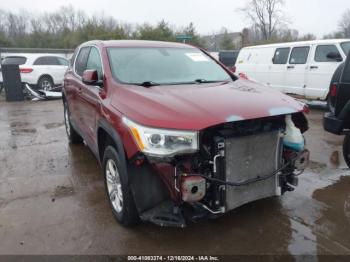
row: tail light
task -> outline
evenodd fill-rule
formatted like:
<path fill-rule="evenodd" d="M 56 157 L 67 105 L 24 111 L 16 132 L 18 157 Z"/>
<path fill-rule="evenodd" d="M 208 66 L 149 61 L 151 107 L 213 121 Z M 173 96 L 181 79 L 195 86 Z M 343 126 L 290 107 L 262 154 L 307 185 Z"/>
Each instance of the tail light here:
<path fill-rule="evenodd" d="M 330 89 L 330 96 L 334 98 L 335 98 L 337 94 L 337 85 L 335 84 L 333 84 Z"/>
<path fill-rule="evenodd" d="M 20 73 L 30 73 L 34 70 L 32 68 L 20 68 Z"/>

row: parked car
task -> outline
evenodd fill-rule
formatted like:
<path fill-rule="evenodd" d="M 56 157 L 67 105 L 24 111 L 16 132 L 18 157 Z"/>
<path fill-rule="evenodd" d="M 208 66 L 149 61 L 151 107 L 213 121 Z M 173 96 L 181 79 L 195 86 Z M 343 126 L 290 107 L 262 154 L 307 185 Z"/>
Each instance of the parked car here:
<path fill-rule="evenodd" d="M 236 65 L 237 73 L 243 73 L 249 77 L 285 93 L 290 94 L 309 99 L 327 100 L 329 97 L 329 86 L 333 73 L 342 61 L 346 60 L 346 55 L 350 49 L 350 39 L 339 39 L 337 40 L 322 40 L 288 43 L 281 43 L 269 45 L 256 46 L 243 48 L 239 54 Z"/>
<path fill-rule="evenodd" d="M 227 67 L 233 72 L 235 72 L 236 69 L 235 68 L 236 61 L 239 53 L 239 50 L 223 50 L 218 53 L 219 58 L 219 61 L 225 65 Z"/>
<path fill-rule="evenodd" d="M 36 88 L 48 91 L 52 90 L 56 86 L 63 85 L 63 78 L 66 71 L 68 67 L 69 61 L 63 57 L 58 55 L 50 54 L 15 54 L 4 57 L 1 63 L 4 64 L 18 64 L 20 69 L 21 78 L 22 82 L 27 83 Z M 2 74 L 0 74 L 0 83 L 2 83 Z"/>
<path fill-rule="evenodd" d="M 343 144 L 343 152 L 344 158 L 348 166 L 350 167 L 350 100 L 350 60 L 349 55 L 345 62 L 340 65 L 339 66 L 333 75 L 330 87 L 330 106 L 329 104 L 330 111 L 325 114 L 323 123 L 324 125 L 324 129 L 329 132 L 338 135 L 346 135 Z"/>
<path fill-rule="evenodd" d="M 218 216 L 247 203 L 260 199 L 283 194 L 297 185 L 297 174 L 303 170 L 308 160 L 308 152 L 304 147 L 303 133 L 309 128 L 304 113 L 305 105 L 279 92 L 244 79 L 239 79 L 203 50 L 185 44 L 147 41 L 122 41 L 93 41 L 82 44 L 76 50 L 70 67 L 65 76 L 63 92 L 64 117 L 68 138 L 71 143 L 80 143 L 84 140 L 95 155 L 102 167 L 108 199 L 116 219 L 123 225 L 133 225 L 140 219 L 164 226 L 185 226 L 184 215 L 193 219 Z"/>

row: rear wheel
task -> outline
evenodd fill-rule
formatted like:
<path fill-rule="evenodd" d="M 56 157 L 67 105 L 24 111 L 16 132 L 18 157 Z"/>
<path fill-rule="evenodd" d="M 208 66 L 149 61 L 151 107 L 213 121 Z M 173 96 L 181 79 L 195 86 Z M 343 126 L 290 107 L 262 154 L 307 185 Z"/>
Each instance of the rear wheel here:
<path fill-rule="evenodd" d="M 68 139 L 71 144 L 79 144 L 83 142 L 83 141 L 82 137 L 78 134 L 72 125 L 70 119 L 70 114 L 67 102 L 65 100 L 64 105 L 64 114 L 65 126 Z"/>
<path fill-rule="evenodd" d="M 54 87 L 54 84 L 52 78 L 49 76 L 42 76 L 39 80 L 37 85 L 38 89 L 47 91 L 51 91 Z"/>
<path fill-rule="evenodd" d="M 350 133 L 348 133 L 345 137 L 343 144 L 343 154 L 345 161 L 349 168 L 350 168 Z"/>
<path fill-rule="evenodd" d="M 126 166 L 121 159 L 113 146 L 107 146 L 104 152 L 103 163 L 103 170 L 105 179 L 105 183 L 107 195 L 113 213 L 116 219 L 120 223 L 125 226 L 132 226 L 136 224 L 139 220 L 138 212 L 137 212 L 133 197 L 130 186 L 129 187 L 127 176 Z"/>

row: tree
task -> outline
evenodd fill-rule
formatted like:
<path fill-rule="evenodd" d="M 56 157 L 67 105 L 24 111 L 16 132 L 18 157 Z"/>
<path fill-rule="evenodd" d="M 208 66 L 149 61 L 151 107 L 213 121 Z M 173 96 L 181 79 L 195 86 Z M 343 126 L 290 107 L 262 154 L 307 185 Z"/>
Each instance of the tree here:
<path fill-rule="evenodd" d="M 345 38 L 350 38 L 350 9 L 347 9 L 342 16 L 341 20 L 339 22 L 339 27 L 341 32 Z"/>
<path fill-rule="evenodd" d="M 334 32 L 327 34 L 323 36 L 323 39 L 340 39 L 344 38 L 344 37 L 342 32 Z"/>
<path fill-rule="evenodd" d="M 306 34 L 299 38 L 299 40 L 307 41 L 312 40 L 316 40 L 317 38 L 314 34 L 310 33 Z"/>
<path fill-rule="evenodd" d="M 220 42 L 220 49 L 223 50 L 232 50 L 236 49 L 236 47 L 234 43 L 233 44 L 233 40 L 230 36 L 227 30 L 228 29 L 224 29 L 224 31 L 222 35 L 222 38 Z"/>
<path fill-rule="evenodd" d="M 251 22 L 253 26 L 257 26 L 264 40 L 270 40 L 275 33 L 282 25 L 286 24 L 286 19 L 283 14 L 282 8 L 286 2 L 283 0 L 250 0 L 245 7 L 238 9 L 240 11 L 244 13 Z"/>
<path fill-rule="evenodd" d="M 137 29 L 133 34 L 133 38 L 136 39 L 149 40 L 170 41 L 176 41 L 176 38 L 174 30 L 170 27 L 168 23 L 163 20 L 162 19 L 155 27 L 151 25 L 146 23 L 137 27 Z"/>

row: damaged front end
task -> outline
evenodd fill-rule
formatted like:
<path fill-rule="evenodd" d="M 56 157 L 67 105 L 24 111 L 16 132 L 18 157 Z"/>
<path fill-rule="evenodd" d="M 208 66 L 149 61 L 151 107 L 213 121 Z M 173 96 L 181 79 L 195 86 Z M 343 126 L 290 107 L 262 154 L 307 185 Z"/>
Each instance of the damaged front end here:
<path fill-rule="evenodd" d="M 309 159 L 309 153 L 305 146 L 305 142 L 302 133 L 308 129 L 307 121 L 302 112 L 289 115 L 275 116 L 257 119 L 230 122 L 204 129 L 195 136 L 189 132 L 176 137 L 173 133 L 152 137 L 151 132 L 140 133 L 134 130 L 133 122 L 125 122 L 129 127 L 140 147 L 148 148 L 142 143 L 146 139 L 155 144 L 162 144 L 169 143 L 169 139 L 175 139 L 180 153 L 166 154 L 162 156 L 146 153 L 141 153 L 134 158 L 129 168 L 133 174 L 131 179 L 135 201 L 142 219 L 164 226 L 185 226 L 185 218 L 193 220 L 208 217 L 217 217 L 247 203 L 261 199 L 281 195 L 288 191 L 293 191 L 298 184 L 298 177 L 307 166 Z"/>

